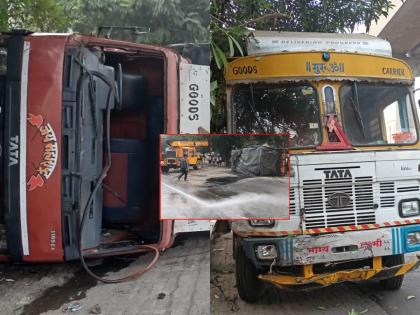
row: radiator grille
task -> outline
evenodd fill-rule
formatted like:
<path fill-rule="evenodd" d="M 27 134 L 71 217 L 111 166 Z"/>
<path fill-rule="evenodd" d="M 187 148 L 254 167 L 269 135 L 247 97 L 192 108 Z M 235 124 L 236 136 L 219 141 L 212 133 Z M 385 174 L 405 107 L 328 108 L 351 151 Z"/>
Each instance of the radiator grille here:
<path fill-rule="evenodd" d="M 373 178 L 369 176 L 364 177 L 346 178 L 318 180 L 303 180 L 303 206 L 305 210 L 305 228 L 316 228 L 375 223 L 375 214 L 373 208 Z M 333 208 L 327 201 L 328 197 L 337 192 L 347 193 L 351 197 L 351 201 L 348 206 L 340 208 Z"/>
<path fill-rule="evenodd" d="M 295 215 L 296 213 L 296 201 L 295 196 L 296 198 L 295 189 L 297 188 L 292 188 L 291 186 L 290 191 L 289 199 L 290 201 L 290 215 Z"/>
<path fill-rule="evenodd" d="M 406 187 L 399 187 L 397 188 L 397 192 L 412 192 L 419 191 L 419 186 L 408 186 Z"/>
<path fill-rule="evenodd" d="M 380 204 L 381 208 L 388 207 L 394 207 L 395 203 L 395 186 L 394 182 L 383 182 L 381 183 L 380 184 Z"/>

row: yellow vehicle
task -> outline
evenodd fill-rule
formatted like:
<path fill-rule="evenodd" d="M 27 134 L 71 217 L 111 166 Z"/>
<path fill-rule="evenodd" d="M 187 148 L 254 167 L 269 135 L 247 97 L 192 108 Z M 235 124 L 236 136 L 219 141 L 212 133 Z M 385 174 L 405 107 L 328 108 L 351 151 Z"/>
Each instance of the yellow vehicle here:
<path fill-rule="evenodd" d="M 227 101 L 228 133 L 289 133 L 291 146 L 290 201 L 290 220 L 238 220 L 232 222 L 237 287 L 240 297 L 245 301 L 254 302 L 262 296 L 268 283 L 284 288 L 314 288 L 344 281 L 380 280 L 385 289 L 397 289 L 401 287 L 405 273 L 418 266 L 419 260 L 415 258 L 409 262 L 404 261 L 405 254 L 420 251 L 420 161 L 419 124 L 413 97 L 414 78 L 411 70 L 405 62 L 391 57 L 391 45 L 385 40 L 366 35 L 303 33 L 255 33 L 248 37 L 248 55 L 230 62 L 225 71 Z"/>
<path fill-rule="evenodd" d="M 199 152 L 197 150 L 198 147 L 208 147 L 208 141 L 170 141 L 170 147 L 166 149 L 163 155 L 163 159 L 161 168 L 163 173 L 168 173 L 171 168 L 176 169 L 180 167 L 180 162 L 183 157 L 187 155 L 187 161 L 190 167 L 196 170 L 202 168 L 203 159 L 203 155 Z"/>

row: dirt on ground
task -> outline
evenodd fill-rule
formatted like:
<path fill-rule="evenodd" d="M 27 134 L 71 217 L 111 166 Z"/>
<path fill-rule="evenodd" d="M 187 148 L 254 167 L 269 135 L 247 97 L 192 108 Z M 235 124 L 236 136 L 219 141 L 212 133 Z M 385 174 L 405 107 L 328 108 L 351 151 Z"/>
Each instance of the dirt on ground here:
<path fill-rule="evenodd" d="M 209 237 L 207 233 L 189 233 L 179 236 L 175 246 L 164 253 L 153 268 L 141 277 L 133 281 L 115 284 L 105 284 L 98 282 L 92 278 L 83 270 L 78 262 L 55 264 L 24 265 L 10 264 L 0 264 L 0 314 L 24 314 L 28 315 L 43 314 L 119 314 L 130 315 L 143 314 L 147 315 L 162 314 L 200 314 L 205 315 L 209 313 Z M 92 267 L 97 274 L 109 278 L 119 278 L 134 272 L 145 266 L 151 258 L 151 253 L 138 257 L 115 258 L 96 262 L 98 266 Z"/>

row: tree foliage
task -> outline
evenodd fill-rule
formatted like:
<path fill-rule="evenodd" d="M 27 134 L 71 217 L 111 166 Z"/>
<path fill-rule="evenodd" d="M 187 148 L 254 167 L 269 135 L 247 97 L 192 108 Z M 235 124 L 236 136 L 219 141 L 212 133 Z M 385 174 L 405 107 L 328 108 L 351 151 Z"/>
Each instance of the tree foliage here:
<path fill-rule="evenodd" d="M 98 26 L 105 26 L 139 27 L 150 31 L 143 34 L 136 34 L 124 32 L 114 33 L 113 38 L 132 40 L 144 43 L 164 44 L 188 42 L 209 42 L 208 26 L 209 22 L 209 0 L 192 1 L 188 0 L 0 0 L 0 32 L 16 28 L 24 28 L 36 31 L 52 32 L 61 31 L 73 31 L 88 34 L 96 34 Z"/>
<path fill-rule="evenodd" d="M 0 31 L 6 31 L 11 29 L 24 28 L 39 31 L 56 31 L 63 28 L 63 27 L 70 22 L 68 18 L 64 13 L 63 7 L 60 1 L 52 0 L 0 0 Z"/>
<path fill-rule="evenodd" d="M 358 25 L 364 25 L 368 31 L 371 24 L 382 16 L 387 16 L 389 10 L 393 5 L 391 0 L 211 0 L 211 19 L 210 28 L 212 40 L 212 81 L 217 83 L 218 87 L 223 86 L 223 69 L 230 57 L 240 56 L 245 49 L 244 36 L 247 28 L 276 31 L 337 32 L 353 32 Z M 211 128 L 213 132 L 225 132 L 224 103 L 223 94 L 219 88 L 213 88 L 212 121 Z M 232 46 L 232 38 L 241 45 L 242 49 Z"/>

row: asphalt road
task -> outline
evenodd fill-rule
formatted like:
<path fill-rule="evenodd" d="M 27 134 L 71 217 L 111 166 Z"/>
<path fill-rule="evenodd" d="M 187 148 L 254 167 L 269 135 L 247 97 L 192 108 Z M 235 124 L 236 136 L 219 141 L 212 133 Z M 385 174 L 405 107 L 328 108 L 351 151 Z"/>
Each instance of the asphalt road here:
<path fill-rule="evenodd" d="M 239 299 L 235 286 L 234 271 L 234 263 L 232 255 L 231 233 L 217 237 L 211 247 L 211 314 L 267 315 L 271 314 L 294 315 L 305 315 L 309 314 L 320 315 L 347 315 L 353 310 L 356 314 L 379 315 L 420 315 L 420 271 L 416 270 L 406 275 L 403 286 L 399 291 L 384 291 L 377 282 L 357 283 L 345 283 L 332 286 L 321 289 L 304 292 L 297 291 L 293 292 L 273 288 L 269 290 L 262 300 L 255 304 L 248 304 Z"/>
<path fill-rule="evenodd" d="M 184 315 L 209 314 L 209 237 L 208 232 L 184 234 L 177 241 L 177 245 L 164 253 L 154 267 L 140 278 L 136 280 L 118 284 L 106 284 L 98 283 L 85 273 L 78 263 L 27 265 L 0 264 L 0 314 L 24 314 L 28 315 L 43 314 L 88 314 L 97 304 L 102 314 L 123 315 L 134 315 L 139 314 L 152 315 L 163 314 Z M 150 256 L 146 255 L 137 258 L 113 260 L 109 260 L 94 269 L 100 275 L 113 278 L 124 276 L 136 270 L 146 263 Z M 76 307 L 81 306 L 80 310 L 74 312 L 62 311 L 72 304 Z"/>
<path fill-rule="evenodd" d="M 242 177 L 232 172 L 229 168 L 207 166 L 199 170 L 189 170 L 187 181 L 177 179 L 180 173 L 173 170 L 168 174 L 162 174 L 161 200 L 162 218 L 222 219 L 265 218 L 288 218 L 288 177 Z"/>

